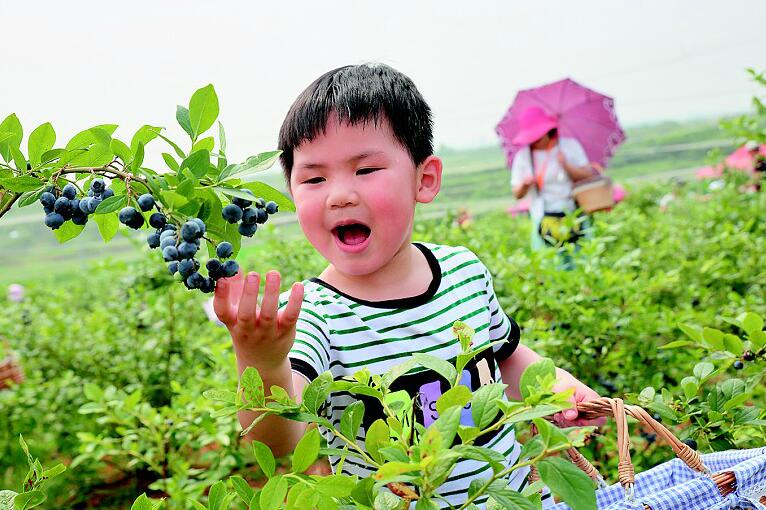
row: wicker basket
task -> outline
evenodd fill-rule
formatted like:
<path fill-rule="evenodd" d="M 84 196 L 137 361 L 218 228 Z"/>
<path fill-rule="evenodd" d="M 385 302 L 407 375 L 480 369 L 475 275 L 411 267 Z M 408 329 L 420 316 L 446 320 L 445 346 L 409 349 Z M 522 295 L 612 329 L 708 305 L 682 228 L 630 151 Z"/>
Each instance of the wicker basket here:
<path fill-rule="evenodd" d="M 16 384 L 20 384 L 24 379 L 24 373 L 15 356 L 9 356 L 0 361 L 0 390 L 6 389 Z"/>
<path fill-rule="evenodd" d="M 612 208 L 615 204 L 613 194 L 612 180 L 608 177 L 601 174 L 576 183 L 573 188 L 572 193 L 580 208 L 587 213 L 591 213 Z"/>

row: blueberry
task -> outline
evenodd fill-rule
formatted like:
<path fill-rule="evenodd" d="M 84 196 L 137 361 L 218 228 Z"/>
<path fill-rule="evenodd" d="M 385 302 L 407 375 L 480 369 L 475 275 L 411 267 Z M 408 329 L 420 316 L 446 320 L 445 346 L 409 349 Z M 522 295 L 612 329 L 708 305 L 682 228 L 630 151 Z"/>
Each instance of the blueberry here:
<path fill-rule="evenodd" d="M 275 201 L 270 201 L 265 205 L 265 209 L 268 214 L 274 214 L 279 211 L 278 210 L 278 205 Z"/>
<path fill-rule="evenodd" d="M 199 235 L 200 229 L 197 223 L 193 221 L 187 221 L 181 228 L 181 236 L 184 241 L 191 242 Z"/>
<path fill-rule="evenodd" d="M 44 207 L 53 207 L 56 200 L 56 196 L 49 192 L 45 192 L 41 194 L 40 199 L 40 201 Z"/>
<path fill-rule="evenodd" d="M 743 353 L 743 360 L 746 361 L 754 361 L 756 356 L 755 355 L 751 350 L 748 350 Z"/>
<path fill-rule="evenodd" d="M 179 266 L 179 262 L 175 261 L 172 261 L 168 263 L 168 270 L 171 275 L 174 275 L 178 270 Z"/>
<path fill-rule="evenodd" d="M 233 253 L 233 246 L 228 242 L 224 241 L 219 243 L 216 249 L 216 254 L 219 258 L 224 259 L 230 257 Z"/>
<path fill-rule="evenodd" d="M 103 193 L 102 194 L 102 199 L 104 199 L 104 200 L 113 196 L 114 196 L 114 191 L 111 189 L 105 189 Z"/>
<path fill-rule="evenodd" d="M 193 261 L 189 259 L 183 259 L 178 264 L 178 270 L 181 275 L 186 278 L 192 274 L 195 270 Z"/>
<path fill-rule="evenodd" d="M 206 264 L 206 268 L 210 276 L 215 278 L 214 274 L 215 275 L 222 274 L 222 270 L 223 264 L 217 259 L 209 259 Z"/>
<path fill-rule="evenodd" d="M 87 192 L 87 196 L 89 197 L 93 197 L 94 195 L 94 193 L 92 189 L 89 189 Z"/>
<path fill-rule="evenodd" d="M 26 170 L 28 171 L 32 169 L 32 166 L 30 162 L 27 162 L 26 165 Z"/>
<path fill-rule="evenodd" d="M 183 259 L 189 259 L 193 257 L 197 251 L 197 246 L 193 243 L 185 242 L 179 243 L 178 249 L 179 257 Z"/>
<path fill-rule="evenodd" d="M 176 241 L 174 237 L 170 236 L 168 236 L 164 237 L 160 236 L 160 242 L 159 246 L 163 251 L 166 247 L 171 246 L 175 247 L 176 245 Z"/>
<path fill-rule="evenodd" d="M 177 226 L 171 223 L 167 223 L 162 229 L 164 231 L 172 230 L 173 231 L 177 231 Z"/>
<path fill-rule="evenodd" d="M 91 182 L 90 189 L 95 193 L 101 193 L 103 192 L 105 188 L 105 184 L 103 180 L 104 179 L 96 178 Z"/>
<path fill-rule="evenodd" d="M 80 209 L 80 200 L 78 199 L 72 199 L 74 200 L 70 200 L 70 210 L 71 208 L 73 214 L 79 211 Z"/>
<path fill-rule="evenodd" d="M 95 212 L 102 200 L 100 197 L 94 197 L 90 199 L 89 204 L 89 211 L 91 214 Z"/>
<path fill-rule="evenodd" d="M 241 219 L 242 223 L 247 224 L 253 224 L 256 222 L 257 214 L 257 210 L 253 208 L 247 208 L 243 210 L 243 214 Z"/>
<path fill-rule="evenodd" d="M 90 197 L 86 197 L 80 200 L 79 201 L 79 210 L 86 214 L 90 214 L 90 203 L 92 199 Z"/>
<path fill-rule="evenodd" d="M 149 220 L 149 224 L 154 228 L 158 229 L 162 229 L 166 224 L 167 220 L 164 214 L 159 212 L 155 212 L 150 216 Z"/>
<path fill-rule="evenodd" d="M 242 217 L 243 213 L 242 208 L 235 204 L 229 204 L 223 208 L 222 213 L 223 218 L 228 222 L 232 224 L 239 222 Z"/>
<path fill-rule="evenodd" d="M 191 289 L 199 288 L 204 283 L 205 279 L 201 274 L 197 272 L 193 272 L 186 280 L 186 286 Z"/>
<path fill-rule="evenodd" d="M 151 194 L 146 193 L 141 195 L 137 200 L 139 206 L 143 212 L 148 212 L 153 208 L 155 204 L 155 200 Z"/>
<path fill-rule="evenodd" d="M 55 230 L 62 226 L 65 220 L 61 214 L 54 212 L 53 213 L 47 214 L 45 218 L 45 225 L 54 230 Z"/>
<path fill-rule="evenodd" d="M 238 232 L 242 235 L 248 237 L 252 237 L 255 233 L 257 229 L 257 224 L 249 224 L 241 223 L 238 228 Z"/>
<path fill-rule="evenodd" d="M 170 237 L 175 239 L 176 235 L 176 232 L 171 230 L 162 230 L 160 233 L 160 240 Z"/>
<path fill-rule="evenodd" d="M 252 205 L 252 201 L 236 197 L 232 199 L 232 203 L 238 206 L 243 209 L 249 207 Z M 254 197 L 253 192 L 248 189 L 243 189 L 239 190 L 250 195 Z"/>
<path fill-rule="evenodd" d="M 228 260 L 223 265 L 223 272 L 226 277 L 231 277 L 237 274 L 239 267 L 238 263 L 234 260 Z"/>
<path fill-rule="evenodd" d="M 77 208 L 74 212 L 71 219 L 72 221 L 75 225 L 85 225 L 88 221 L 88 216 Z"/>
<path fill-rule="evenodd" d="M 77 197 L 77 189 L 73 184 L 69 183 L 70 184 L 66 184 L 62 191 L 62 196 L 66 198 L 71 200 Z"/>
<path fill-rule="evenodd" d="M 199 228 L 199 232 L 195 238 L 200 239 L 206 232 L 206 225 L 205 223 L 202 219 L 194 217 L 196 218 L 191 218 L 189 221 L 193 222 L 197 224 Z"/>
<path fill-rule="evenodd" d="M 694 450 L 697 450 L 697 443 L 694 439 L 690 438 L 685 439 L 681 441 Z"/>
<path fill-rule="evenodd" d="M 256 209 L 256 223 L 261 224 L 265 223 L 268 219 L 268 214 L 265 209 Z"/>
<path fill-rule="evenodd" d="M 120 222 L 126 225 L 130 222 L 135 220 L 135 216 L 140 214 L 135 208 L 131 206 L 127 206 L 119 211 L 118 217 Z"/>
<path fill-rule="evenodd" d="M 175 246 L 166 246 L 162 251 L 164 260 L 170 262 L 168 261 L 177 260 L 178 258 L 178 252 Z"/>
<path fill-rule="evenodd" d="M 737 370 L 740 370 L 744 368 L 744 363 L 740 360 L 738 360 L 733 363 L 733 368 Z"/>
<path fill-rule="evenodd" d="M 147 237 L 147 242 L 150 248 L 154 249 L 160 246 L 160 236 L 156 232 L 151 234 Z"/>
<path fill-rule="evenodd" d="M 144 224 L 144 216 L 139 213 L 137 213 L 131 220 L 127 225 L 129 227 L 133 229 L 140 229 Z"/>
<path fill-rule="evenodd" d="M 69 211 L 71 203 L 68 198 L 62 196 L 57 199 L 54 204 L 54 211 L 58 213 L 63 215 L 65 211 Z"/>
<path fill-rule="evenodd" d="M 44 206 L 43 209 L 46 215 L 54 212 L 54 210 L 53 206 Z"/>
<path fill-rule="evenodd" d="M 265 208 L 266 204 L 266 201 L 262 198 L 257 198 L 254 202 L 256 208 L 262 209 Z"/>
<path fill-rule="evenodd" d="M 202 282 L 199 287 L 202 292 L 205 293 L 210 293 L 214 292 L 216 284 L 215 280 L 211 278 L 205 278 Z"/>

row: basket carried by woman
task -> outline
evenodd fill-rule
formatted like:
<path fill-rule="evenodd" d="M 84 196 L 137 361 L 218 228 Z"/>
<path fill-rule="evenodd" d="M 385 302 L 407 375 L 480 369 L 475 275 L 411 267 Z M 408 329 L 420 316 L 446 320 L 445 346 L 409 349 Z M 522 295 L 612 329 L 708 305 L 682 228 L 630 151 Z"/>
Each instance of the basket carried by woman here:
<path fill-rule="evenodd" d="M 619 483 L 607 487 L 596 469 L 575 448 L 568 451 L 569 458 L 600 486 L 596 491 L 597 509 L 602 510 L 686 510 L 765 509 L 766 505 L 766 447 L 746 450 L 737 450 L 701 455 L 681 441 L 667 428 L 655 420 L 641 407 L 624 404 L 621 399 L 602 398 L 577 404 L 581 418 L 586 419 L 613 416 L 617 425 L 619 462 L 618 467 Z M 630 445 L 627 416 L 633 417 L 641 424 L 650 428 L 671 447 L 678 458 L 655 467 L 635 476 L 629 449 Z M 550 507 L 556 510 L 567 510 L 571 507 L 561 503 Z M 533 480 L 537 475 L 534 469 L 530 476 Z"/>

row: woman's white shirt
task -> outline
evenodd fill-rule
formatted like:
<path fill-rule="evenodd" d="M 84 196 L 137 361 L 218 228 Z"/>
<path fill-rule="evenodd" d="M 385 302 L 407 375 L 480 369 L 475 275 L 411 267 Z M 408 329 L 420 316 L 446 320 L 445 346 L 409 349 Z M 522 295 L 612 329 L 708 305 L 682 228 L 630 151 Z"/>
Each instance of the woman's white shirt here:
<path fill-rule="evenodd" d="M 512 188 L 519 186 L 528 178 L 532 177 L 535 183 L 530 189 L 529 194 L 531 199 L 530 214 L 533 219 L 539 221 L 545 212 L 568 212 L 575 209 L 576 205 L 572 195 L 572 181 L 568 174 L 559 162 L 557 156 L 559 151 L 563 153 L 569 165 L 580 167 L 589 164 L 588 158 L 581 144 L 575 138 L 559 138 L 557 145 L 550 151 L 535 150 L 531 151 L 528 146 L 519 151 L 514 158 L 511 169 L 511 184 Z M 537 189 L 536 180 L 534 175 L 534 167 L 540 171 L 545 168 L 542 191 Z M 531 164 L 534 157 L 535 165 Z"/>

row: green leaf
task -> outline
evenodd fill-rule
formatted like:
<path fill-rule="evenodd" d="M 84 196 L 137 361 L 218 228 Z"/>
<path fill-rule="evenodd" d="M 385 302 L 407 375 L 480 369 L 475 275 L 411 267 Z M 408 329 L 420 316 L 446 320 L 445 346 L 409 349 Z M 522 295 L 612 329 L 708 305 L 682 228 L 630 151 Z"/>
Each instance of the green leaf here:
<path fill-rule="evenodd" d="M 93 218 L 97 225 L 100 234 L 105 243 L 107 243 L 115 236 L 119 229 L 119 224 L 118 215 L 114 212 L 109 214 L 101 214 L 93 216 Z"/>
<path fill-rule="evenodd" d="M 374 510 L 397 510 L 401 507 L 403 500 L 390 492 L 380 491 L 375 498 L 373 505 Z"/>
<path fill-rule="evenodd" d="M 23 137 L 23 129 L 19 120 L 15 114 L 11 114 L 0 123 L 0 150 L 0 154 L 6 162 L 11 162 L 11 147 L 19 148 Z M 10 136 L 5 135 L 10 134 Z"/>
<path fill-rule="evenodd" d="M 13 502 L 18 493 L 10 490 L 0 490 L 0 510 L 13 510 Z"/>
<path fill-rule="evenodd" d="M 229 478 L 237 494 L 247 506 L 248 506 L 254 495 L 254 490 L 250 486 L 246 480 L 240 476 L 234 475 Z"/>
<path fill-rule="evenodd" d="M 281 506 L 285 498 L 288 487 L 288 483 L 286 479 L 281 476 L 277 476 L 270 479 L 265 485 L 261 491 L 259 500 L 261 509 L 264 510 L 275 510 Z"/>
<path fill-rule="evenodd" d="M 715 370 L 714 364 L 707 362 L 702 362 L 695 365 L 693 371 L 694 376 L 701 381 L 703 381 L 709 377 Z"/>
<path fill-rule="evenodd" d="M 205 176 L 210 167 L 210 154 L 208 150 L 203 149 L 191 153 L 188 157 L 184 159 L 180 165 L 180 172 L 187 168 L 188 168 L 197 179 L 200 179 Z"/>
<path fill-rule="evenodd" d="M 276 465 L 275 459 L 271 450 L 268 446 L 263 443 L 253 439 L 252 443 L 254 454 L 261 469 L 268 478 L 270 478 L 274 476 Z"/>
<path fill-rule="evenodd" d="M 361 401 L 356 401 L 346 407 L 341 417 L 340 424 L 340 431 L 344 436 L 352 441 L 356 439 L 357 434 L 365 412 L 365 404 Z"/>
<path fill-rule="evenodd" d="M 63 463 L 59 463 L 53 467 L 43 471 L 42 476 L 43 478 L 50 479 L 55 477 L 66 471 L 66 467 Z"/>
<path fill-rule="evenodd" d="M 329 475 L 321 478 L 317 481 L 316 490 L 323 495 L 331 497 L 341 498 L 350 496 L 352 492 L 357 484 L 353 477 L 339 474 Z"/>
<path fill-rule="evenodd" d="M 501 488 L 500 484 L 491 484 L 487 491 L 487 493 L 505 509 L 510 510 L 536 510 L 534 503 L 518 492 L 515 491 L 508 488 Z"/>
<path fill-rule="evenodd" d="M 179 164 L 171 154 L 166 153 L 162 153 L 162 155 L 163 159 L 168 167 L 169 168 L 175 172 L 176 172 L 180 169 L 180 165 Z"/>
<path fill-rule="evenodd" d="M 723 337 L 723 342 L 725 350 L 732 353 L 736 355 L 740 355 L 744 350 L 744 343 L 740 338 L 735 335 L 729 334 L 725 334 Z"/>
<path fill-rule="evenodd" d="M 81 234 L 84 229 L 84 225 L 75 225 L 72 221 L 67 221 L 58 229 L 53 231 L 56 238 L 62 244 L 73 239 L 77 237 Z"/>
<path fill-rule="evenodd" d="M 212 84 L 206 86 L 195 91 L 189 103 L 189 112 L 190 125 L 194 139 L 206 131 L 212 126 L 219 114 L 219 105 L 216 93 Z"/>
<path fill-rule="evenodd" d="M 296 446 L 292 459 L 292 471 L 297 474 L 302 473 L 312 465 L 318 458 L 320 446 L 320 437 L 317 428 L 311 428 L 301 439 Z"/>
<path fill-rule="evenodd" d="M 182 159 L 186 157 L 185 152 L 174 142 L 165 136 L 158 130 L 156 132 L 158 137 L 162 139 L 172 147 L 176 153 L 177 156 Z"/>
<path fill-rule="evenodd" d="M 139 141 L 136 148 L 134 153 L 133 158 L 130 164 L 130 168 L 135 172 L 139 171 L 144 160 L 145 150 L 143 142 Z"/>
<path fill-rule="evenodd" d="M 29 206 L 37 202 L 44 189 L 43 187 L 42 187 L 34 191 L 24 192 L 17 202 L 20 208 Z"/>
<path fill-rule="evenodd" d="M 752 335 L 754 332 L 758 332 L 763 330 L 764 326 L 764 322 L 762 318 L 758 315 L 754 313 L 745 313 L 741 320 L 743 328 L 748 335 Z"/>
<path fill-rule="evenodd" d="M 523 398 L 527 398 L 536 390 L 540 387 L 540 381 L 551 378 L 555 379 L 555 366 L 552 360 L 544 358 L 527 366 L 520 379 L 519 386 L 520 392 Z"/>
<path fill-rule="evenodd" d="M 702 338 L 705 343 L 711 348 L 715 350 L 724 350 L 724 345 L 723 338 L 724 334 L 720 331 L 716 329 L 705 327 L 702 332 Z"/>
<path fill-rule="evenodd" d="M 677 340 L 661 346 L 660 345 L 659 349 L 669 349 L 683 347 L 689 347 L 696 346 L 696 344 L 687 340 Z"/>
<path fill-rule="evenodd" d="M 215 389 L 211 390 L 203 391 L 203 395 L 206 399 L 211 400 L 223 402 L 231 404 L 235 404 L 237 395 L 236 393 L 230 390 L 218 390 Z"/>
<path fill-rule="evenodd" d="M 448 362 L 440 358 L 430 355 L 422 353 L 413 353 L 413 359 L 420 365 L 436 372 L 448 381 L 449 384 L 453 384 L 456 380 L 457 374 L 455 367 Z"/>
<path fill-rule="evenodd" d="M 285 195 L 280 192 L 276 189 L 266 184 L 259 182 L 244 183 L 240 187 L 244 189 L 249 189 L 258 197 L 264 198 L 267 201 L 273 201 L 278 204 L 280 211 L 294 212 L 296 211 L 294 203 Z"/>
<path fill-rule="evenodd" d="M 355 488 L 351 491 L 351 499 L 359 505 L 371 508 L 375 497 L 374 486 L 375 484 L 373 478 L 365 478 L 358 481 Z"/>
<path fill-rule="evenodd" d="M 29 492 L 25 492 L 17 495 L 14 500 L 13 510 L 26 510 L 37 506 L 46 501 L 46 495 L 42 492 L 38 490 L 34 490 Z"/>
<path fill-rule="evenodd" d="M 227 492 L 223 482 L 222 481 L 218 481 L 210 488 L 208 496 L 208 510 L 223 510 L 223 508 L 226 497 Z"/>
<path fill-rule="evenodd" d="M 698 344 L 702 343 L 702 332 L 696 327 L 692 325 L 686 324 L 680 324 L 679 327 L 685 334 Z"/>
<path fill-rule="evenodd" d="M 131 140 L 130 148 L 130 152 L 135 153 L 138 147 L 139 143 L 143 144 L 145 146 L 151 141 L 158 137 L 159 133 L 163 127 L 147 125 L 144 125 L 137 130 Z"/>
<path fill-rule="evenodd" d="M 132 161 L 133 157 L 133 152 L 125 143 L 118 139 L 115 138 L 111 140 L 110 147 L 111 151 L 118 157 L 122 160 L 124 164 L 128 164 Z"/>
<path fill-rule="evenodd" d="M 472 399 L 472 392 L 465 386 L 459 385 L 450 389 L 441 396 L 438 399 L 436 403 L 436 410 L 440 415 L 453 406 L 458 406 L 462 408 Z"/>
<path fill-rule="evenodd" d="M 252 406 L 257 407 L 261 407 L 265 404 L 264 387 L 262 379 L 256 368 L 251 367 L 247 367 L 243 372 L 240 383 L 244 391 L 244 396 L 247 402 Z"/>
<path fill-rule="evenodd" d="M 475 425 L 481 429 L 483 429 L 490 425 L 497 415 L 500 409 L 495 401 L 502 398 L 507 385 L 500 383 L 494 383 L 485 385 L 478 389 L 473 395 L 471 412 Z"/>
<path fill-rule="evenodd" d="M 593 483 L 587 475 L 570 462 L 558 457 L 552 457 L 541 460 L 537 465 L 540 476 L 544 483 L 569 506 L 574 510 L 595 510 L 597 505 Z"/>
<path fill-rule="evenodd" d="M 49 122 L 47 122 L 37 127 L 30 135 L 28 141 L 28 154 L 30 163 L 34 166 L 40 164 L 42 155 L 51 149 L 55 143 L 56 137 L 55 130 Z"/>
<path fill-rule="evenodd" d="M 686 377 L 681 381 L 680 385 L 687 400 L 689 400 L 695 397 L 699 388 L 697 379 L 694 377 Z"/>
<path fill-rule="evenodd" d="M 460 423 L 462 408 L 452 407 L 440 414 L 439 418 L 430 426 L 435 428 L 440 432 L 442 439 L 442 443 L 445 448 L 448 448 L 452 445 Z"/>
<path fill-rule="evenodd" d="M 251 156 L 243 163 L 232 165 L 228 165 L 221 173 L 218 178 L 218 182 L 222 182 L 228 179 L 235 178 L 245 180 L 256 173 L 269 169 L 276 163 L 282 151 L 270 151 Z"/>
<path fill-rule="evenodd" d="M 0 179 L 0 188 L 4 188 L 13 192 L 18 193 L 31 191 L 35 191 L 43 185 L 44 181 L 28 175 L 9 178 L 4 178 Z"/>
<path fill-rule="evenodd" d="M 306 408 L 309 413 L 316 414 L 325 403 L 330 394 L 331 387 L 333 380 L 331 373 L 328 371 L 321 374 L 315 379 L 304 389 L 303 396 L 302 405 Z"/>
<path fill-rule="evenodd" d="M 110 138 L 118 126 L 115 124 L 103 124 L 81 131 L 72 137 L 65 147 L 68 150 L 88 147 L 94 144 L 99 143 L 109 145 L 111 144 Z"/>
<path fill-rule="evenodd" d="M 365 435 L 365 446 L 368 453 L 375 461 L 379 462 L 383 461 L 379 451 L 390 443 L 390 433 L 388 425 L 381 419 L 378 419 L 370 426 Z"/>
<path fill-rule="evenodd" d="M 203 149 L 212 152 L 215 146 L 215 139 L 211 136 L 199 140 L 194 144 L 192 148 L 192 152 Z"/>
<path fill-rule="evenodd" d="M 192 138 L 194 138 L 194 133 L 191 126 L 190 115 L 189 110 L 185 107 L 177 104 L 176 118 L 177 122 L 188 135 Z M 170 140 L 164 139 L 168 142 Z M 184 156 L 179 155 L 180 158 Z"/>
<path fill-rule="evenodd" d="M 127 195 L 122 194 L 120 195 L 114 195 L 102 201 L 97 207 L 95 213 L 97 215 L 108 214 L 117 211 L 128 205 Z"/>

